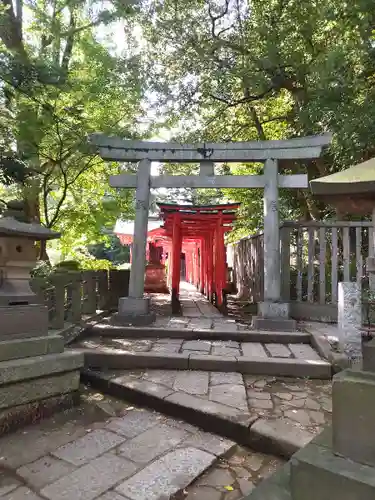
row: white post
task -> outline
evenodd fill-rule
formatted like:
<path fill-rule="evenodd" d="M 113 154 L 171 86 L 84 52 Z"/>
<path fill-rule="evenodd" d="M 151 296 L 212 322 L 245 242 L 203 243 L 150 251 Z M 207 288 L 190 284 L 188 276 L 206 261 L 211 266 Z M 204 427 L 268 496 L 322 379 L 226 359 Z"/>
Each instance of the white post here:
<path fill-rule="evenodd" d="M 264 166 L 264 301 L 258 304 L 258 316 L 253 317 L 253 327 L 262 330 L 296 330 L 296 321 L 289 318 L 289 303 L 281 301 L 281 271 L 279 217 L 279 195 L 278 191 L 279 183 L 278 167 L 277 160 L 273 159 L 267 159 Z"/>
<path fill-rule="evenodd" d="M 362 313 L 361 290 L 356 282 L 338 282 L 338 329 L 339 341 L 345 353 L 352 362 L 359 362 L 362 358 L 362 336 L 361 332 L 362 322 Z"/>
<path fill-rule="evenodd" d="M 136 201 L 135 212 L 135 216 L 134 233 L 132 255 L 132 262 L 130 274 L 129 289 L 129 297 L 134 298 L 143 298 L 144 286 L 146 258 L 146 252 L 148 225 L 149 202 L 150 194 L 150 181 L 151 163 L 148 159 L 140 161 L 138 166 L 137 175 Z"/>
<path fill-rule="evenodd" d="M 279 224 L 278 180 L 278 169 L 277 160 L 269 160 L 265 161 L 264 170 L 265 185 L 264 190 L 264 302 L 280 302 L 280 251 Z"/>
<path fill-rule="evenodd" d="M 134 232 L 132 254 L 132 260 L 129 285 L 129 296 L 119 298 L 118 315 L 112 319 L 117 323 L 139 325 L 152 323 L 155 315 L 150 313 L 149 306 L 149 299 L 143 297 L 144 289 L 146 258 L 146 250 L 148 226 L 149 201 L 150 197 L 150 183 L 151 161 L 147 159 L 139 161 L 137 172 L 137 178 Z"/>

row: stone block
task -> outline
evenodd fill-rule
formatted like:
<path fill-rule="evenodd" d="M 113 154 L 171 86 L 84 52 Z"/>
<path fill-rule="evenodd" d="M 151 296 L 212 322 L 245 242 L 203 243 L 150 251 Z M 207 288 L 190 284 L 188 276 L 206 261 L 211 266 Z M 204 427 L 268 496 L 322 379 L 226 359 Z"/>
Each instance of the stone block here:
<path fill-rule="evenodd" d="M 48 418 L 57 412 L 61 412 L 79 404 L 80 400 L 80 396 L 78 390 L 77 391 L 61 394 L 36 401 L 11 407 L 6 409 L 0 410 L 0 436 L 16 430 L 30 424 L 35 424 L 44 418 Z M 23 458 L 25 455 L 24 450 L 23 453 Z"/>
<path fill-rule="evenodd" d="M 202 450 L 210 453 L 214 455 L 219 456 L 225 454 L 236 447 L 236 443 L 228 439 L 225 439 L 213 434 L 199 430 L 196 428 L 193 429 L 193 434 L 190 434 L 188 438 L 181 443 L 180 443 L 179 447 L 191 447 L 198 448 Z"/>
<path fill-rule="evenodd" d="M 375 339 L 372 340 L 368 342 L 364 342 L 362 346 L 363 362 L 363 370 L 366 371 L 371 372 L 375 372 Z"/>
<path fill-rule="evenodd" d="M 39 337 L 47 334 L 48 330 L 48 313 L 46 305 L 33 304 L 31 305 L 24 305 L 4 306 L 0 307 L 0 319 L 1 325 L 0 340 L 7 340 L 16 338 Z"/>
<path fill-rule="evenodd" d="M 177 373 L 173 387 L 177 391 L 182 391 L 190 394 L 201 395 L 205 395 L 208 393 L 209 377 L 209 373 L 200 371 L 181 371 L 183 372 Z"/>
<path fill-rule="evenodd" d="M 265 318 L 271 318 L 276 319 L 283 318 L 288 319 L 289 315 L 289 310 L 290 308 L 289 303 L 275 302 L 271 302 L 266 301 L 258 303 L 258 313 L 260 317 Z"/>
<path fill-rule="evenodd" d="M 361 332 L 362 322 L 362 311 L 361 290 L 356 282 L 340 282 L 338 285 L 338 327 L 339 340 L 344 352 L 351 361 L 362 360 L 362 336 Z"/>
<path fill-rule="evenodd" d="M 191 395 L 178 392 L 166 397 L 165 401 L 169 402 L 181 407 L 181 411 L 184 408 L 195 411 L 198 413 L 202 413 L 230 419 L 235 419 L 242 416 L 244 412 L 238 409 L 212 401 L 203 399 L 192 395 Z"/>
<path fill-rule="evenodd" d="M 226 356 L 200 355 L 190 354 L 188 362 L 189 363 L 188 367 L 192 370 L 219 371 L 237 371 L 237 358 L 233 356 Z"/>
<path fill-rule="evenodd" d="M 288 347 L 287 345 L 277 343 L 274 343 L 270 344 L 265 344 L 265 346 L 269 352 L 272 357 L 279 358 L 290 358 L 291 356 L 291 352 Z"/>
<path fill-rule="evenodd" d="M 125 438 L 119 435 L 103 429 L 99 429 L 93 431 L 78 439 L 62 446 L 51 454 L 56 457 L 74 465 L 79 466 L 84 464 L 124 442 Z"/>
<path fill-rule="evenodd" d="M 0 362 L 0 387 L 3 385 L 51 375 L 63 372 L 69 372 L 75 370 L 79 370 L 83 365 L 83 355 L 78 352 L 67 351 L 60 353 L 33 357 L 29 358 L 9 360 Z"/>
<path fill-rule="evenodd" d="M 155 322 L 156 316 L 154 313 L 140 314 L 132 313 L 128 313 L 122 312 L 124 313 L 115 313 L 111 318 L 111 324 L 119 326 L 146 326 L 150 325 Z"/>
<path fill-rule="evenodd" d="M 287 331 L 291 332 L 295 331 L 297 327 L 297 323 L 294 319 L 279 317 L 281 318 L 265 318 L 258 316 L 252 317 L 252 324 L 253 328 L 258 330 L 275 331 Z"/>
<path fill-rule="evenodd" d="M 41 490 L 43 497 L 52 500 L 92 500 L 105 492 L 119 482 L 132 475 L 137 469 L 136 465 L 127 460 L 112 453 L 106 453 L 87 464 L 77 469 L 73 472 L 59 479 Z"/>
<path fill-rule="evenodd" d="M 243 342 L 241 345 L 242 352 L 244 356 L 251 357 L 264 358 L 268 358 L 268 356 L 262 344 L 257 342 Z"/>
<path fill-rule="evenodd" d="M 131 500 L 158 500 L 164 498 L 169 498 L 175 493 L 188 485 L 215 461 L 216 457 L 210 453 L 191 447 L 172 451 L 155 461 L 133 476 L 115 488 L 117 492 L 124 495 Z"/>
<path fill-rule="evenodd" d="M 346 370 L 334 376 L 333 380 L 332 397 L 332 410 L 333 448 L 334 452 L 350 459 L 364 464 L 375 465 L 375 435 L 374 431 L 375 413 L 375 374 L 370 372 L 359 372 L 351 370 Z"/>
<path fill-rule="evenodd" d="M 51 396 L 72 392 L 78 390 L 80 378 L 80 372 L 78 370 L 43 378 L 33 379 L 0 387 L 0 409 L 7 408 L 47 398 Z"/>
<path fill-rule="evenodd" d="M 152 427 L 158 424 L 160 421 L 159 415 L 145 410 L 142 411 L 138 410 L 128 411 L 128 413 L 122 417 L 116 418 L 110 421 L 106 428 L 110 430 L 126 437 L 130 438 L 134 437 Z"/>
<path fill-rule="evenodd" d="M 120 297 L 118 307 L 119 316 L 124 315 L 132 314 L 137 315 L 147 315 L 150 311 L 150 300 L 151 299 L 147 298 Z"/>
<path fill-rule="evenodd" d="M 20 339 L 12 339 L 0 341 L 0 361 L 5 361 L 15 359 L 19 359 L 50 354 L 59 353 L 64 352 L 64 341 L 62 337 L 58 335 L 50 335 L 52 336 L 32 337 Z"/>
<path fill-rule="evenodd" d="M 270 358 L 266 359 L 262 358 L 251 358 L 245 356 L 238 358 L 237 371 L 244 374 L 285 376 L 300 377 L 306 377 L 322 379 L 331 379 L 331 364 L 322 360 L 314 360 L 308 361 L 300 359 L 284 358 Z"/>
<path fill-rule="evenodd" d="M 74 466 L 56 458 L 46 455 L 32 463 L 20 467 L 17 471 L 17 475 L 28 481 L 26 482 L 35 489 L 40 489 L 50 483 L 54 482 L 61 477 L 73 472 L 75 468 Z"/>
<path fill-rule="evenodd" d="M 321 359 L 317 352 L 309 345 L 307 344 L 289 344 L 288 347 L 295 357 L 300 359 L 311 360 L 319 360 Z"/>
<path fill-rule="evenodd" d="M 190 435 L 186 431 L 160 424 L 127 441 L 119 447 L 118 451 L 119 455 L 123 456 L 134 462 L 142 464 L 147 464 L 160 455 L 173 448 Z"/>
<path fill-rule="evenodd" d="M 260 419 L 253 423 L 250 428 L 250 444 L 256 449 L 266 453 L 270 453 L 282 456 L 289 459 L 292 455 L 302 447 L 306 445 L 312 440 L 313 436 L 310 432 L 304 430 L 282 419 L 272 420 Z"/>
<path fill-rule="evenodd" d="M 93 368 L 123 369 L 140 368 L 169 369 L 187 369 L 189 359 L 187 354 L 169 353 L 156 353 L 152 352 L 128 354 L 124 353 L 119 354 L 115 353 L 96 352 L 91 350 L 84 351 L 85 362 L 85 366 Z"/>
<path fill-rule="evenodd" d="M 286 465 L 279 469 L 272 475 L 262 480 L 262 482 L 243 499 L 245 500 L 292 500 L 289 481 L 290 479 L 290 465 L 288 461 Z"/>
<path fill-rule="evenodd" d="M 356 499 L 365 500 L 373 500 L 375 497 L 375 476 L 373 468 L 335 455 L 330 448 L 315 445 L 311 443 L 294 455 L 291 460 L 291 476 L 290 483 L 292 496 L 293 500 L 352 500 Z"/>

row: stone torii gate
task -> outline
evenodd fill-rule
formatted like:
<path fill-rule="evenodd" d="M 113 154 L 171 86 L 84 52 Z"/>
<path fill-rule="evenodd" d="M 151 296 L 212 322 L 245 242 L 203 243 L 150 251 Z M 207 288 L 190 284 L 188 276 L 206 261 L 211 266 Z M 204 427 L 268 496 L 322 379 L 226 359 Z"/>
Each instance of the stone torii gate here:
<path fill-rule="evenodd" d="M 308 188 L 308 175 L 278 175 L 278 160 L 302 160 L 318 158 L 321 154 L 323 147 L 330 144 L 331 135 L 314 136 L 287 140 L 222 143 L 209 143 L 185 144 L 126 140 L 97 133 L 90 136 L 90 141 L 103 160 L 122 162 L 139 162 L 137 174 L 122 174 L 110 177 L 110 186 L 117 188 L 136 188 L 136 208 L 133 251 L 133 260 L 131 270 L 128 297 L 119 298 L 118 319 L 124 323 L 143 324 L 152 322 L 153 318 L 149 311 L 149 300 L 144 297 L 144 278 L 147 235 L 147 223 L 151 188 L 264 188 L 264 301 L 258 305 L 258 316 L 253 319 L 254 327 L 261 329 L 291 330 L 295 328 L 295 322 L 289 318 L 289 304 L 281 302 L 280 244 L 279 233 L 279 188 Z M 247 175 L 243 176 L 229 175 L 214 176 L 214 162 L 264 162 L 263 175 Z M 151 176 L 151 161 L 175 163 L 200 163 L 200 175 L 186 176 L 177 175 L 159 176 Z"/>

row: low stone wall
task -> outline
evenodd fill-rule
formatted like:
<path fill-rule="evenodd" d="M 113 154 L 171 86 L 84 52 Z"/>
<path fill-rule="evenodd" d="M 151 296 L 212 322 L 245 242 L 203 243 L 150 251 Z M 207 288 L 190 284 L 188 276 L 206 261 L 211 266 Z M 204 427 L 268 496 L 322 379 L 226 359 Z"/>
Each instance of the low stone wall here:
<path fill-rule="evenodd" d="M 74 325 L 78 325 L 88 316 L 93 316 L 99 311 L 113 310 L 117 309 L 119 297 L 128 296 L 130 270 L 102 270 L 101 271 L 61 272 L 53 274 L 47 278 L 32 278 L 31 287 L 37 295 L 40 303 L 48 306 L 49 328 L 59 330 L 63 330 Z"/>

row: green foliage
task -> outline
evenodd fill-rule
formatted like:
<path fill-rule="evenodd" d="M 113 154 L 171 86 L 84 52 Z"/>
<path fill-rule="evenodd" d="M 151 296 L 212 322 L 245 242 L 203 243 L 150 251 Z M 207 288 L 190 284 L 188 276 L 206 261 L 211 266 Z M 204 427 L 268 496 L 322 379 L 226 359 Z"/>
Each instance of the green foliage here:
<path fill-rule="evenodd" d="M 277 139 L 323 133 L 328 130 L 334 133 L 333 145 L 321 159 L 309 162 L 280 162 L 281 169 L 288 173 L 307 173 L 312 178 L 328 174 L 375 155 L 375 101 L 374 97 L 375 61 L 374 36 L 375 14 L 372 1 L 344 2 L 337 0 L 301 2 L 294 0 L 246 0 L 213 2 L 209 0 L 167 0 L 154 4 L 153 10 L 146 9 L 140 13 L 144 34 L 149 43 L 146 50 L 150 63 L 148 70 L 148 84 L 158 97 L 153 99 L 155 115 L 160 115 L 163 106 L 167 109 L 164 127 L 174 127 L 178 141 L 237 141 Z M 330 209 L 312 199 L 308 191 L 286 190 L 280 194 L 281 216 L 287 219 L 320 219 L 330 214 Z M 236 236 L 255 231 L 262 226 L 262 190 L 223 190 L 222 199 L 239 200 L 243 203 Z M 254 166 L 238 165 L 232 167 L 232 173 L 253 171 Z M 173 171 L 182 171 L 177 164 Z"/>
<path fill-rule="evenodd" d="M 97 259 L 104 259 L 109 261 L 116 265 L 124 264 L 125 263 L 129 263 L 130 257 L 130 250 L 128 246 L 123 246 L 117 236 L 113 235 L 109 235 L 108 242 L 105 242 L 94 245 L 89 246 L 88 249 L 89 253 Z"/>
<path fill-rule="evenodd" d="M 87 135 L 97 131 L 131 137 L 137 133 L 137 120 L 142 113 L 140 106 L 143 91 L 135 43 L 132 47 L 132 20 L 137 6 L 131 2 L 116 2 L 106 5 L 99 2 L 33 1 L 26 0 L 16 5 L 23 10 L 23 18 L 10 2 L 0 15 L 0 150 L 8 151 L 10 144 L 14 150 L 0 162 L 0 169 L 5 173 L 0 179 L 3 183 L 16 179 L 24 184 L 21 190 L 28 203 L 30 213 L 48 227 L 64 232 L 61 247 L 64 254 L 82 243 L 87 244 L 103 240 L 103 227 L 112 226 L 118 215 L 132 216 L 132 192 L 121 196 L 109 187 L 108 177 L 119 172 L 119 166 L 114 163 L 105 164 L 87 145 Z M 127 40 L 131 47 L 122 54 L 106 40 L 100 39 L 103 27 L 119 19 L 129 28 Z M 33 177 L 28 179 L 18 173 L 19 162 L 14 158 L 20 158 Z"/>

